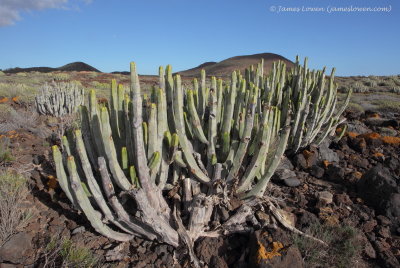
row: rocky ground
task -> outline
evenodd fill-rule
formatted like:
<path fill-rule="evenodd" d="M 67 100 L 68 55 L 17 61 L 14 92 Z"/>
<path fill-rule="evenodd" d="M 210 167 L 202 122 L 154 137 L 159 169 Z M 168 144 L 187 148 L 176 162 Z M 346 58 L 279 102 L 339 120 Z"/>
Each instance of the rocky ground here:
<path fill-rule="evenodd" d="M 296 228 L 329 242 L 326 248 L 307 239 L 293 234 L 277 224 L 271 224 L 250 234 L 241 234 L 225 237 L 200 239 L 195 245 L 196 255 L 210 267 L 400 267 L 400 127 L 400 115 L 395 113 L 380 114 L 373 111 L 359 112 L 348 110 L 346 116 L 348 120 L 346 134 L 339 140 L 333 140 L 318 146 L 312 146 L 284 159 L 274 177 L 267 193 Z M 0 267 L 49 267 L 50 254 L 48 245 L 53 239 L 69 238 L 75 247 L 88 249 L 101 259 L 101 267 L 190 267 L 183 249 L 175 249 L 170 246 L 137 239 L 127 243 L 119 243 L 98 235 L 91 227 L 85 217 L 72 207 L 57 185 L 54 169 L 49 151 L 51 145 L 58 142 L 55 134 L 44 140 L 38 132 L 26 129 L 22 126 L 14 132 L 4 133 L 11 141 L 11 147 L 15 158 L 14 162 L 2 164 L 1 170 L 12 169 L 24 172 L 30 176 L 31 191 L 24 203 L 25 208 L 30 210 L 32 217 L 21 229 L 0 247 Z M 57 133 L 58 123 L 45 117 L 40 117 L 37 123 L 39 128 L 45 128 L 50 132 Z M 269 216 L 260 210 L 256 216 L 259 222 L 269 221 Z M 30 109 L 17 104 L 12 104 L 19 110 Z M 59 259 L 52 264 L 59 265 Z"/>

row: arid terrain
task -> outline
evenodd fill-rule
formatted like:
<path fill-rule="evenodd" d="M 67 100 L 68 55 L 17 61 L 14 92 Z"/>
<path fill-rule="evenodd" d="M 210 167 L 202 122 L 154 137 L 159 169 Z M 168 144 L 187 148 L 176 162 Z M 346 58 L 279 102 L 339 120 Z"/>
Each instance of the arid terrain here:
<path fill-rule="evenodd" d="M 260 227 L 256 232 L 200 239 L 195 245 L 195 253 L 209 267 L 400 267 L 400 76 L 337 77 L 339 100 L 343 99 L 348 89 L 352 88 L 354 92 L 344 115 L 348 120 L 336 130 L 337 135 L 318 146 L 310 145 L 294 155 L 288 155 L 283 159 L 268 188 L 267 194 L 272 197 L 283 215 L 298 229 L 325 241 L 329 246 L 324 247 L 302 236 L 293 234 L 278 224 Z M 70 81 L 84 87 L 87 93 L 90 89 L 96 89 L 98 98 L 110 98 L 110 82 L 113 78 L 128 88 L 130 77 L 122 73 L 102 73 L 87 64 L 79 63 L 56 69 L 16 69 L 0 72 L 0 175 L 0 188 L 1 198 L 0 245 L 0 267 L 190 267 L 188 258 L 182 249 L 137 238 L 129 242 L 117 242 L 97 234 L 84 215 L 74 208 L 59 187 L 51 153 L 51 146 L 60 144 L 60 136 L 66 127 L 77 124 L 77 116 L 69 116 L 61 119 L 37 114 L 34 99 L 43 83 L 54 81 Z M 218 63 L 210 62 L 189 70 L 179 72 L 183 77 L 184 86 L 190 87 L 192 78 L 204 67 L 208 75 L 226 77 L 232 70 L 244 68 L 259 61 L 259 55 L 265 55 L 265 67 L 268 72 L 271 68 L 273 60 L 284 59 L 288 65 L 293 64 L 279 55 L 265 53 L 254 56 L 234 57 Z M 19 183 L 13 199 L 3 199 L 10 191 L 4 188 L 1 179 L 14 174 Z M 158 84 L 158 76 L 141 76 L 140 81 L 144 94 L 150 94 L 151 88 Z M 259 222 L 269 221 L 267 214 L 260 210 L 255 216 Z"/>

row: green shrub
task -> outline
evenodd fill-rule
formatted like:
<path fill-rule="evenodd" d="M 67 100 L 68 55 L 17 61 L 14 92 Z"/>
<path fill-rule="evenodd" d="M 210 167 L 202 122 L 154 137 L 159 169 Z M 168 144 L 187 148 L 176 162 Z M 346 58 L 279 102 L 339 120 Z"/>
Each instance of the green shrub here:
<path fill-rule="evenodd" d="M 24 208 L 22 204 L 26 197 L 28 193 L 28 189 L 27 182 L 26 178 L 21 175 L 9 172 L 0 173 L 0 247 L 12 235 L 17 232 L 18 228 L 22 227 L 23 224 L 27 222 L 30 217 L 29 211 Z"/>
<path fill-rule="evenodd" d="M 372 102 L 370 103 L 377 106 L 377 110 L 383 112 L 400 112 L 400 104 L 398 100 L 391 100 L 383 99 L 380 99 L 376 100 L 370 101 Z"/>
<path fill-rule="evenodd" d="M 367 87 L 362 83 L 358 81 L 356 82 L 352 85 L 353 92 L 356 93 L 365 93 L 369 91 Z"/>
<path fill-rule="evenodd" d="M 399 94 L 400 92 L 400 87 L 398 86 L 393 86 L 391 90 L 391 92 Z"/>
<path fill-rule="evenodd" d="M 364 108 L 359 104 L 358 103 L 354 103 L 350 102 L 347 107 L 346 110 L 360 112 L 364 112 Z"/>
<path fill-rule="evenodd" d="M 349 267 L 354 263 L 361 251 L 361 246 L 357 239 L 357 232 L 353 227 L 347 226 L 335 226 L 316 224 L 311 226 L 310 227 L 308 233 L 315 237 L 325 241 L 328 245 L 328 247 L 323 247 L 315 241 L 299 235 L 293 235 L 293 243 L 299 248 L 307 267 L 335 267 L 342 268 Z"/>
<path fill-rule="evenodd" d="M 376 80 L 368 79 L 365 81 L 365 85 L 369 87 L 377 87 L 378 85 L 377 81 Z"/>
<path fill-rule="evenodd" d="M 4 136 L 0 138 L 0 164 L 3 163 L 5 163 L 13 161 L 14 159 L 11 152 L 9 148 L 9 144 L 10 142 L 8 138 Z"/>
<path fill-rule="evenodd" d="M 101 267 L 100 259 L 92 253 L 89 249 L 81 247 L 77 247 L 71 240 L 65 238 L 61 239 L 53 237 L 46 247 L 44 251 L 42 259 L 46 263 L 50 266 L 59 267 L 78 267 L 82 268 Z"/>

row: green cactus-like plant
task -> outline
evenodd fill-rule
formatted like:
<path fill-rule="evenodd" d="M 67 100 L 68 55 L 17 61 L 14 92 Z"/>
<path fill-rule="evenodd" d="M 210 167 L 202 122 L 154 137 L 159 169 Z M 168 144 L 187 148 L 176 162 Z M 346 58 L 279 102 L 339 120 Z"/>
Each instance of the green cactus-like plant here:
<path fill-rule="evenodd" d="M 37 110 L 40 114 L 53 116 L 57 117 L 61 117 L 66 115 L 71 114 L 77 111 L 78 107 L 84 103 L 84 89 L 75 83 L 69 82 L 60 82 L 58 83 L 53 81 L 52 83 L 48 83 L 44 84 L 37 96 L 35 97 L 35 101 Z"/>
<path fill-rule="evenodd" d="M 339 117 L 345 107 L 335 111 L 337 89 L 334 83 L 334 71 L 330 74 L 327 87 L 324 71 L 309 71 L 306 60 L 302 67 L 297 60 L 294 68 L 289 72 L 283 62 L 274 63 L 272 73 L 264 75 L 263 62 L 247 70 L 244 75 L 235 71 L 227 82 L 212 77 L 209 89 L 206 83 L 206 74 L 202 70 L 200 84 L 195 78 L 192 89 L 183 89 L 180 75 L 173 76 L 171 67 L 159 68 L 159 87 L 153 89 L 151 97 L 142 96 L 135 64 L 131 62 L 131 83 L 129 95 L 119 88 L 115 80 L 111 82 L 110 108 L 98 106 L 94 90 L 90 91 L 88 108 L 82 106 L 80 110 L 82 130 L 76 130 L 71 137 L 62 139 L 63 155 L 57 146 L 53 146 L 53 154 L 61 187 L 74 205 L 84 212 L 95 229 L 100 233 L 116 240 L 125 241 L 137 236 L 170 244 L 176 246 L 181 242 L 187 244 L 194 263 L 199 263 L 194 256 L 192 247 L 195 240 L 206 233 L 211 216 L 219 204 L 230 210 L 229 197 L 233 195 L 244 200 L 242 208 L 237 211 L 232 220 L 221 221 L 222 229 L 214 232 L 232 232 L 238 224 L 245 224 L 245 218 L 252 214 L 252 200 L 262 196 L 285 151 L 295 151 L 313 142 L 320 142 L 342 121 Z M 137 206 L 128 206 L 119 200 L 119 196 L 130 196 Z M 169 196 L 174 199 L 174 204 L 171 208 L 162 194 L 162 190 L 171 190 Z M 179 201 L 183 201 L 180 212 L 189 216 L 188 226 L 183 226 L 179 211 Z M 100 215 L 119 230 L 105 224 Z"/>

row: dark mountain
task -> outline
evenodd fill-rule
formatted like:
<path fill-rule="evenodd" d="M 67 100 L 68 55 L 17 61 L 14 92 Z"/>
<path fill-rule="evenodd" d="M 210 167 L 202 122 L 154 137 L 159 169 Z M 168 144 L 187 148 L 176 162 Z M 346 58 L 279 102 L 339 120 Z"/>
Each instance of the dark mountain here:
<path fill-rule="evenodd" d="M 259 54 L 238 56 L 229 58 L 219 62 L 207 62 L 200 65 L 194 68 L 178 72 L 180 75 L 190 77 L 199 76 L 201 69 L 205 70 L 207 75 L 210 76 L 224 77 L 228 76 L 235 70 L 239 70 L 243 72 L 246 68 L 252 65 L 259 63 L 261 59 L 264 59 L 264 68 L 267 73 L 271 70 L 274 61 L 282 60 L 286 63 L 288 67 L 293 67 L 293 62 L 277 54 L 269 53 L 261 53 Z"/>
<path fill-rule="evenodd" d="M 50 72 L 61 71 L 85 71 L 96 72 L 100 72 L 99 70 L 83 62 L 73 62 L 57 68 L 45 67 L 38 67 L 20 68 L 18 67 L 4 70 L 3 72 L 5 73 L 9 73 L 14 74 L 12 73 L 27 72 L 32 72 L 34 71 L 46 73 Z"/>

